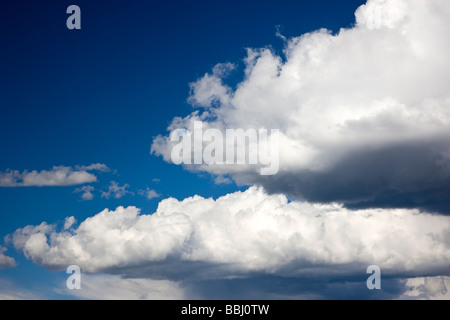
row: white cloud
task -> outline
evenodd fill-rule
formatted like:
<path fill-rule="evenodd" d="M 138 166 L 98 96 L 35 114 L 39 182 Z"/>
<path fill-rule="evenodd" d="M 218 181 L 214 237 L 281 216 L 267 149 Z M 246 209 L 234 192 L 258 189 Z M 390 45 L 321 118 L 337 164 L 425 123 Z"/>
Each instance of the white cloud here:
<path fill-rule="evenodd" d="M 132 194 L 134 193 L 127 190 L 130 186 L 127 184 L 122 185 L 124 186 L 120 186 L 117 182 L 113 181 L 112 180 L 108 188 L 108 191 L 102 191 L 101 197 L 108 199 L 111 197 L 116 198 L 114 199 L 119 199 L 128 194 Z"/>
<path fill-rule="evenodd" d="M 222 176 L 218 176 L 214 179 L 214 183 L 217 184 L 231 184 L 232 182 L 229 178 Z"/>
<path fill-rule="evenodd" d="M 94 196 L 92 192 L 93 191 L 96 189 L 92 186 L 84 186 L 79 188 L 78 187 L 75 191 L 74 189 L 74 193 L 82 193 L 81 196 L 82 200 L 93 200 Z"/>
<path fill-rule="evenodd" d="M 430 277 L 410 278 L 405 281 L 406 291 L 397 299 L 406 299 L 429 300 L 450 300 L 450 291 L 447 289 L 450 288 L 450 277 L 442 276 L 440 277 Z"/>
<path fill-rule="evenodd" d="M 72 217 L 66 217 L 64 225 L 64 230 L 67 230 L 71 228 L 76 222 L 77 221 L 75 217 L 71 216 Z"/>
<path fill-rule="evenodd" d="M 0 270 L 5 268 L 14 267 L 16 264 L 14 258 L 7 256 L 3 253 L 5 253 L 7 249 L 1 246 L 0 247 Z"/>
<path fill-rule="evenodd" d="M 230 100 L 231 88 L 223 84 L 222 79 L 227 76 L 229 72 L 235 68 L 235 65 L 228 63 L 223 64 L 217 64 L 213 69 L 213 74 L 211 75 L 207 74 L 202 78 L 193 83 L 190 84 L 192 95 L 190 102 L 196 105 L 203 107 L 210 107 L 211 105 L 216 103 L 225 104 L 229 103 Z"/>
<path fill-rule="evenodd" d="M 140 278 L 167 279 L 223 278 L 256 274 L 267 274 L 281 276 L 320 276 L 365 274 L 367 266 L 375 264 L 380 266 L 384 275 L 405 278 L 405 274 L 417 276 L 447 274 L 450 269 L 450 217 L 429 215 L 415 210 L 396 209 L 348 210 L 339 205 L 322 205 L 299 202 L 288 202 L 284 196 L 266 194 L 263 190 L 253 187 L 244 192 L 238 192 L 213 200 L 197 196 L 180 201 L 171 198 L 160 201 L 156 214 L 144 215 L 135 207 L 120 207 L 113 211 L 106 210 L 82 222 L 75 230 L 58 231 L 55 225 L 42 224 L 19 229 L 8 238 L 14 245 L 35 262 L 52 269 L 63 269 L 72 264 L 77 264 L 87 273 L 105 272 L 122 274 Z"/>
<path fill-rule="evenodd" d="M 50 170 L 43 170 L 39 171 L 35 170 L 31 171 L 26 170 L 22 172 L 15 170 L 8 170 L 4 172 L 0 172 L 0 187 L 32 187 L 55 186 L 69 186 L 95 182 L 97 181 L 97 176 L 87 171 L 98 170 L 103 171 L 107 170 L 106 165 L 98 164 L 87 166 L 78 166 L 75 168 L 67 166 L 55 166 Z"/>
<path fill-rule="evenodd" d="M 283 58 L 268 49 L 249 49 L 245 63 L 245 77 L 233 91 L 224 81 L 221 73 L 215 72 L 206 75 L 192 84 L 190 103 L 206 108 L 198 110 L 183 119 L 176 118 L 168 129 L 191 128 L 194 120 L 208 121 L 208 126 L 222 131 L 226 128 L 253 128 L 280 129 L 280 171 L 276 177 L 262 177 L 249 166 L 193 166 L 189 167 L 217 175 L 229 174 L 238 182 L 244 184 L 261 184 L 270 192 L 281 192 L 313 201 L 329 202 L 336 201 L 366 201 L 390 192 L 408 194 L 410 198 L 418 197 L 417 192 L 436 190 L 445 195 L 450 189 L 450 160 L 448 156 L 450 128 L 450 94 L 448 90 L 450 79 L 450 44 L 447 40 L 450 32 L 450 2 L 443 0 L 370 0 L 356 11 L 356 23 L 354 27 L 340 30 L 336 35 L 324 29 L 287 40 Z M 169 162 L 172 145 L 168 136 L 159 136 L 153 142 L 152 151 Z"/>
<path fill-rule="evenodd" d="M 158 198 L 162 195 L 158 194 L 155 190 L 149 189 L 148 186 L 146 190 L 139 190 L 138 194 L 145 197 L 149 200 L 156 199 L 154 198 Z"/>

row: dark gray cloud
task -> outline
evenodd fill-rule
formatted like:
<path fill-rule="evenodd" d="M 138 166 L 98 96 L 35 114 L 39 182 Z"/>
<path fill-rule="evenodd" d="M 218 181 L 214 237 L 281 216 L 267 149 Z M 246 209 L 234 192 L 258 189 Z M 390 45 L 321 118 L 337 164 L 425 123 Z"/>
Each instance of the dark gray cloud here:
<path fill-rule="evenodd" d="M 351 299 L 374 300 L 382 299 L 384 300 L 398 298 L 405 290 L 405 285 L 403 280 L 388 278 L 382 280 L 382 290 L 369 290 L 366 285 L 367 275 L 361 275 L 360 277 L 344 278 L 324 278 L 320 279 L 314 278 L 287 278 L 275 276 L 266 276 L 254 277 L 245 279 L 213 280 L 198 282 L 188 281 L 184 282 L 182 286 L 185 290 L 185 294 L 192 299 L 235 300 L 244 300 L 248 299 L 263 300 L 308 300 L 312 299 L 317 300 L 323 299 L 332 300 L 347 300 Z"/>
<path fill-rule="evenodd" d="M 323 203 L 334 202 L 344 203 L 347 207 L 355 209 L 370 208 L 418 208 L 431 212 L 450 214 L 450 178 L 449 163 L 438 150 L 444 150 L 446 145 L 443 141 L 425 144 L 404 144 L 387 147 L 373 151 L 352 153 L 327 170 L 322 172 L 303 171 L 299 172 L 281 172 L 274 176 L 236 175 L 236 180 L 241 183 L 262 185 L 270 193 L 280 193 L 288 195 L 292 199 Z"/>

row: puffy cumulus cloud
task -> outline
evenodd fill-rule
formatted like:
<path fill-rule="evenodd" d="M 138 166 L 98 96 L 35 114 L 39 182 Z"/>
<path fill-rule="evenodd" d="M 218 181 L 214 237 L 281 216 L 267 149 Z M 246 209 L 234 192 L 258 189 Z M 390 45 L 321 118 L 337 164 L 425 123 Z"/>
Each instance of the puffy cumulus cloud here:
<path fill-rule="evenodd" d="M 82 286 L 80 290 L 68 290 L 64 293 L 68 295 L 73 295 L 81 299 L 110 300 L 176 300 L 185 299 L 184 291 L 177 282 L 162 280 L 138 279 L 123 278 L 116 275 L 91 275 L 87 274 L 82 277 Z"/>
<path fill-rule="evenodd" d="M 358 276 L 366 277 L 366 267 L 375 264 L 380 266 L 384 275 L 400 278 L 436 275 L 449 275 L 450 265 L 450 217 L 425 214 L 416 210 L 392 209 L 349 210 L 339 205 L 332 204 L 324 205 L 299 202 L 290 202 L 282 195 L 267 195 L 261 188 L 252 187 L 246 191 L 229 194 L 215 200 L 195 196 L 181 201 L 171 198 L 162 200 L 154 214 L 144 215 L 135 207 L 120 207 L 113 211 L 105 210 L 75 226 L 60 231 L 57 226 L 45 223 L 16 230 L 7 240 L 36 263 L 55 270 L 63 270 L 73 264 L 79 265 L 85 273 L 95 273 L 102 272 L 125 275 L 129 277 L 174 280 L 195 280 L 230 279 L 237 277 L 254 277 L 260 275 L 301 278 L 332 277 L 347 279 Z"/>
<path fill-rule="evenodd" d="M 352 28 L 342 29 L 335 34 L 323 29 L 288 40 L 282 57 L 267 49 L 248 49 L 244 77 L 234 90 L 225 83 L 224 75 L 231 65 L 219 64 L 214 71 L 193 83 L 189 100 L 193 105 L 203 107 L 186 117 L 174 119 L 168 129 L 184 128 L 192 130 L 194 120 L 203 120 L 206 127 L 220 129 L 223 133 L 226 128 L 279 129 L 280 170 L 276 176 L 262 177 L 253 167 L 236 165 L 218 166 L 197 165 L 190 168 L 219 176 L 229 174 L 239 183 L 263 185 L 269 192 L 281 192 L 296 198 L 320 202 L 341 202 L 357 206 L 420 207 L 443 212 L 450 210 L 446 196 L 450 190 L 450 94 L 448 87 L 450 80 L 450 44 L 447 40 L 450 29 L 450 3 L 445 0 L 370 0 L 355 11 L 356 23 Z M 154 139 L 151 151 L 170 162 L 173 144 L 168 136 L 159 136 Z"/>
<path fill-rule="evenodd" d="M 202 78 L 193 83 L 190 84 L 191 92 L 191 96 L 190 101 L 191 103 L 201 107 L 209 107 L 214 104 L 227 104 L 230 100 L 230 96 L 232 92 L 231 88 L 227 86 L 223 83 L 222 78 L 226 77 L 236 66 L 230 63 L 226 63 L 222 64 L 217 64 L 213 69 L 211 75 L 207 74 Z"/>
<path fill-rule="evenodd" d="M 30 258 L 35 262 L 53 269 L 63 269 L 72 264 L 80 265 L 85 272 L 94 272 L 116 268 L 139 265 L 148 261 L 163 261 L 181 250 L 193 231 L 193 227 L 187 216 L 181 213 L 175 213 L 160 215 L 140 215 L 139 209 L 132 207 L 126 208 L 120 207 L 114 211 L 105 210 L 91 218 L 86 219 L 76 229 L 71 222 L 70 227 L 58 233 L 56 225 L 50 225 L 44 222 L 38 226 L 29 226 L 18 230 L 11 236 L 7 237 L 8 242 L 12 241 L 15 247 L 23 250 L 26 256 Z M 69 218 L 66 222 L 73 219 Z"/>
<path fill-rule="evenodd" d="M 14 267 L 16 264 L 14 258 L 7 256 L 4 254 L 7 249 L 1 246 L 0 247 L 0 270 L 4 268 Z"/>
<path fill-rule="evenodd" d="M 109 170 L 107 166 L 103 164 L 93 164 L 89 166 L 76 166 L 75 168 L 67 166 L 55 166 L 50 170 L 43 170 L 39 171 L 35 170 L 31 171 L 26 170 L 22 172 L 15 170 L 8 170 L 4 172 L 0 172 L 0 187 L 33 187 L 56 186 L 69 186 L 95 182 L 97 181 L 97 177 L 88 171 L 98 170 L 106 173 Z"/>

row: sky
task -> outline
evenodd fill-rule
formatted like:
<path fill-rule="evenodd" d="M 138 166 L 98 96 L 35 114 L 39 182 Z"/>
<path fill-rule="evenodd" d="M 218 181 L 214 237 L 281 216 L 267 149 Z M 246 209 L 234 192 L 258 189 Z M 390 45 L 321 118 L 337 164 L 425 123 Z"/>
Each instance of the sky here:
<path fill-rule="evenodd" d="M 450 125 L 450 55 L 450 5 L 447 0 L 193 1 L 17 1 L 0 4 L 0 112 L 0 299 L 449 299 L 450 277 Z M 280 165 L 275 175 L 263 175 L 253 166 L 236 164 L 174 164 L 172 130 L 191 131 L 200 120 L 207 129 L 279 130 L 276 148 Z M 366 288 L 367 266 L 380 266 L 382 287 L 379 291 Z M 70 290 L 66 285 L 69 265 L 79 265 L 82 272 L 81 290 Z M 67 29 L 68 6 L 79 6 L 81 29 Z"/>

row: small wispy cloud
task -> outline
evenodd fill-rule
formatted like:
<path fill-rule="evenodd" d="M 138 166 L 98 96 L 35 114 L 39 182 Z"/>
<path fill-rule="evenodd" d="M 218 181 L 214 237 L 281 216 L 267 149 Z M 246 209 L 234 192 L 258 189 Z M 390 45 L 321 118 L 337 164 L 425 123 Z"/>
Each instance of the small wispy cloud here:
<path fill-rule="evenodd" d="M 77 221 L 75 217 L 71 216 L 70 217 L 66 217 L 64 224 L 64 230 L 67 230 L 71 228 Z"/>
<path fill-rule="evenodd" d="M 101 197 L 104 198 L 108 199 L 112 197 L 116 199 L 119 199 L 128 194 L 134 195 L 134 193 L 130 191 L 126 190 L 130 187 L 127 183 L 122 186 L 120 186 L 117 182 L 113 181 L 112 180 L 108 188 L 108 191 L 102 191 Z"/>
<path fill-rule="evenodd" d="M 109 167 L 104 164 L 98 163 L 94 164 L 92 164 L 88 166 L 78 166 L 74 167 L 78 170 L 83 171 L 92 171 L 94 170 L 102 172 L 110 172 L 111 170 Z"/>
<path fill-rule="evenodd" d="M 146 190 L 140 190 L 139 189 L 138 194 L 145 197 L 149 200 L 156 199 L 154 198 L 158 198 L 162 195 L 158 194 L 155 190 L 149 189 L 148 186 Z"/>
<path fill-rule="evenodd" d="M 214 183 L 219 185 L 220 184 L 231 184 L 232 182 L 229 178 L 222 176 L 218 176 L 214 179 Z"/>
<path fill-rule="evenodd" d="M 92 186 L 84 186 L 79 188 L 78 188 L 72 193 L 82 193 L 81 198 L 86 201 L 89 200 L 93 200 L 94 196 L 94 195 L 92 192 L 96 189 Z"/>
<path fill-rule="evenodd" d="M 288 39 L 283 35 L 281 33 L 282 26 L 281 25 L 277 25 L 276 28 L 276 37 L 277 37 L 283 40 L 284 41 L 285 41 Z"/>

